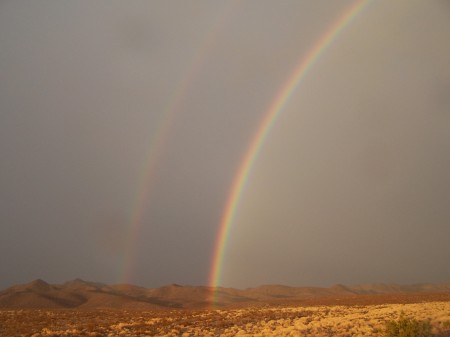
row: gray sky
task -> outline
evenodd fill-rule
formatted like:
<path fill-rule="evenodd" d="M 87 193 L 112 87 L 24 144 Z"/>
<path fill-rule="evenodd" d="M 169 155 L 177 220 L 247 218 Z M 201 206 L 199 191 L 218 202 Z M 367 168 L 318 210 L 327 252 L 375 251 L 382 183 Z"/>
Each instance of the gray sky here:
<path fill-rule="evenodd" d="M 0 288 L 42 277 L 53 284 L 75 278 L 111 283 L 126 282 L 152 287 L 172 283 L 206 285 L 220 220 L 236 170 L 269 105 L 302 57 L 353 1 L 130 1 L 0 1 Z M 449 282 L 450 226 L 450 4 L 446 1 L 385 1 L 373 1 L 338 37 L 316 63 L 289 102 L 267 138 L 252 171 L 233 224 L 223 270 L 223 285 L 242 287 L 271 283 L 326 286 L 336 283 L 397 282 Z M 148 190 L 138 225 L 131 222 L 142 188 Z M 158 144 L 152 170 L 146 164 L 153 145 Z M 133 230 L 137 240 L 126 241 Z"/>

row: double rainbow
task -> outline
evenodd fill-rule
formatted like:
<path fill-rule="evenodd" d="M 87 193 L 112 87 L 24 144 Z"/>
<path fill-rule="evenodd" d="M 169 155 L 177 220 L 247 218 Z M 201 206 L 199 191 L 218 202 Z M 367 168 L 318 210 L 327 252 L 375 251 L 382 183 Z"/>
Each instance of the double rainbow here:
<path fill-rule="evenodd" d="M 367 5 L 370 0 L 359 0 L 349 7 L 338 19 L 335 23 L 330 26 L 314 45 L 305 56 L 302 57 L 291 75 L 279 91 L 265 114 L 261 123 L 247 150 L 234 178 L 227 202 L 221 220 L 210 270 L 209 285 L 212 289 L 212 296 L 211 303 L 214 304 L 217 299 L 217 289 L 220 285 L 222 277 L 222 272 L 227 244 L 229 239 L 230 230 L 234 221 L 239 203 L 251 170 L 256 159 L 267 136 L 292 95 L 310 70 L 324 52 L 333 42 L 336 38 Z"/>

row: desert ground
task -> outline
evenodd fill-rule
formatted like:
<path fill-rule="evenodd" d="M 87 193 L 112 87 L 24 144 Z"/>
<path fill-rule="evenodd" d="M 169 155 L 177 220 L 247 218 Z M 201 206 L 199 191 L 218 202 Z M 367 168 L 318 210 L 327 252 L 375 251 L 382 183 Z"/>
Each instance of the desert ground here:
<path fill-rule="evenodd" d="M 57 336 L 242 336 L 386 336 L 386 323 L 409 319 L 427 323 L 428 333 L 420 336 L 450 337 L 450 284 L 430 284 L 402 285 L 372 284 L 348 286 L 336 285 L 329 288 L 309 287 L 290 287 L 279 285 L 269 285 L 246 289 L 220 288 L 173 285 L 156 288 L 144 288 L 131 285 L 110 285 L 77 279 L 63 284 L 49 284 L 42 280 L 36 280 L 30 283 L 13 286 L 0 292 L 0 337 L 22 336 L 26 337 Z"/>
<path fill-rule="evenodd" d="M 385 323 L 403 317 L 431 322 L 435 336 L 450 336 L 450 301 L 435 301 L 433 302 L 397 304 L 298 306 L 282 306 L 192 310 L 166 310 L 142 311 L 102 309 L 92 310 L 54 309 L 0 310 L 0 336 L 173 336 L 326 336 L 384 336 Z"/>

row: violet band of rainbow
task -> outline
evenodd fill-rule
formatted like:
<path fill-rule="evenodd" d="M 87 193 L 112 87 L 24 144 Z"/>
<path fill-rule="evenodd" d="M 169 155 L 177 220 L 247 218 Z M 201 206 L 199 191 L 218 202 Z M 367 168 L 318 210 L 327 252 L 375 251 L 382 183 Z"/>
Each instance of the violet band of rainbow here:
<path fill-rule="evenodd" d="M 239 166 L 236 174 L 233 180 L 231 187 L 221 219 L 216 240 L 215 248 L 211 264 L 209 278 L 209 285 L 212 289 L 212 294 L 211 303 L 214 304 L 217 299 L 217 289 L 221 284 L 223 264 L 230 233 L 236 214 L 241 197 L 246 185 L 251 170 L 267 136 L 281 113 L 287 104 L 290 98 L 309 71 L 325 51 L 335 40 L 339 35 L 368 4 L 371 0 L 360 0 L 355 2 L 348 8 L 344 12 L 324 33 L 307 53 L 302 57 L 289 77 L 278 92 L 264 115 L 263 119 L 249 145 Z"/>

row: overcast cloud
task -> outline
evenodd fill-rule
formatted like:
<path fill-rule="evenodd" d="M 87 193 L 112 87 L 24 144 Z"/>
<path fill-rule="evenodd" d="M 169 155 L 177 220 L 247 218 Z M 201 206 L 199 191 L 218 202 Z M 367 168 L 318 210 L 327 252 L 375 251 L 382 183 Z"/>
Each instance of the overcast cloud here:
<path fill-rule="evenodd" d="M 172 283 L 206 285 L 220 221 L 237 168 L 268 107 L 300 59 L 354 1 L 130 1 L 39 1 L 9 0 L 0 4 L 0 288 L 41 278 L 53 284 L 75 278 L 111 283 L 126 282 L 151 287 Z M 272 283 L 292 285 L 321 285 L 381 282 L 449 282 L 450 225 L 450 7 L 446 1 L 373 1 L 362 11 L 323 54 L 291 98 L 267 138 L 253 168 L 237 211 L 225 257 L 223 285 L 241 287 Z M 141 189 L 148 189 L 139 225 L 131 224 Z M 157 163 L 150 171 L 146 164 L 153 145 L 160 144 L 153 159 Z M 137 239 L 130 243 L 124 238 L 137 228 Z"/>

